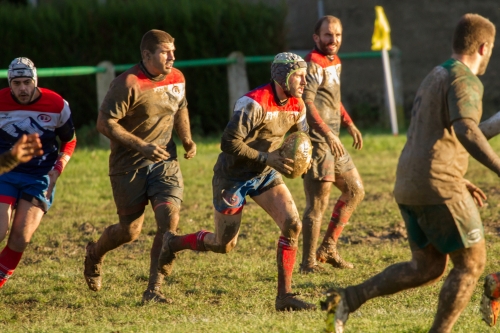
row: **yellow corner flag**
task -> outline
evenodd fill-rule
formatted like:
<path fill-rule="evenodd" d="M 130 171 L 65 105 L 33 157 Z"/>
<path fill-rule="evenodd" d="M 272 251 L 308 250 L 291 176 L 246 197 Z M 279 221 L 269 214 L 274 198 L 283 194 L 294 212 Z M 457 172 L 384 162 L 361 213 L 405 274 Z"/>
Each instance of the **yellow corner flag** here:
<path fill-rule="evenodd" d="M 390 34 L 390 27 L 386 17 L 382 6 L 375 6 L 376 16 L 374 26 L 374 32 L 372 38 L 372 45 L 371 49 L 375 51 L 384 50 L 382 49 L 389 50 L 392 48 Z"/>

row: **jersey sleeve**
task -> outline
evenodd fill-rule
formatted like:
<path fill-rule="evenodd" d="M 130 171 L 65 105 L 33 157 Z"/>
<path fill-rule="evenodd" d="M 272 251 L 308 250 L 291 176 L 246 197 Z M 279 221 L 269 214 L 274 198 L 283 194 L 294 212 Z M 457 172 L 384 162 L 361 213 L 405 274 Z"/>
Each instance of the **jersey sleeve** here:
<path fill-rule="evenodd" d="M 123 84 L 123 81 L 118 78 L 112 82 L 108 91 L 100 107 L 100 111 L 111 116 L 112 118 L 121 119 L 125 117 L 133 101 L 133 95 L 134 97 L 133 89 L 128 87 Z"/>
<path fill-rule="evenodd" d="M 244 157 L 251 160 L 258 160 L 259 152 L 246 144 L 245 140 L 253 129 L 263 122 L 265 116 L 262 106 L 252 99 L 246 96 L 244 96 L 236 102 L 232 117 L 225 129 L 221 139 L 221 150 L 226 153 L 240 157 Z"/>
<path fill-rule="evenodd" d="M 340 106 L 341 116 L 341 122 L 343 126 L 347 127 L 353 124 L 353 122 L 350 116 L 347 112 L 345 108 L 341 102 Z"/>
<path fill-rule="evenodd" d="M 299 117 L 296 124 L 298 131 L 302 131 L 308 133 L 309 129 L 308 123 L 307 121 L 306 112 L 307 112 L 305 104 L 303 104 L 303 107 L 299 115 Z"/>
<path fill-rule="evenodd" d="M 328 126 L 323 120 L 319 114 L 314 103 L 316 97 L 317 91 L 319 87 L 323 81 L 324 77 L 323 68 L 311 61 L 308 62 L 306 79 L 307 80 L 307 84 L 304 90 L 303 96 L 302 96 L 306 106 L 306 112 L 307 121 L 312 128 L 322 135 L 325 136 L 330 132 L 330 128 Z"/>
<path fill-rule="evenodd" d="M 474 120 L 478 125 L 482 114 L 482 106 L 483 86 L 480 80 L 476 76 L 468 75 L 464 75 L 456 78 L 451 82 L 447 97 L 449 112 L 450 122 L 464 118 L 468 118 Z"/>

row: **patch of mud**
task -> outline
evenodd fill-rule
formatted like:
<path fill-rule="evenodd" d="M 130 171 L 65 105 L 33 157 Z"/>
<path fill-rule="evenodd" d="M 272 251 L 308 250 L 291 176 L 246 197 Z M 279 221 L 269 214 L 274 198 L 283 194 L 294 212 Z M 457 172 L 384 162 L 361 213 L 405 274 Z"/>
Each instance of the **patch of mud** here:
<path fill-rule="evenodd" d="M 379 231 L 368 231 L 366 236 L 352 235 L 340 238 L 341 241 L 352 244 L 373 244 L 380 243 L 386 241 L 392 241 L 407 240 L 408 237 L 404 222 L 401 222 L 395 226 L 389 227 L 385 230 Z"/>
<path fill-rule="evenodd" d="M 96 229 L 91 223 L 86 222 L 82 224 L 78 227 L 78 230 L 83 232 L 85 234 L 89 234 L 93 233 Z"/>

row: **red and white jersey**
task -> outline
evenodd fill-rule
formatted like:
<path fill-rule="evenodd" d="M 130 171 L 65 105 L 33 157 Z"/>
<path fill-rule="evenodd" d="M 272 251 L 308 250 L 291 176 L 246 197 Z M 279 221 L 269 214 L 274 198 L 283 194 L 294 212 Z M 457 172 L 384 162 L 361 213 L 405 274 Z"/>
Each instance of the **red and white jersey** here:
<path fill-rule="evenodd" d="M 285 103 L 280 103 L 275 94 L 272 83 L 268 83 L 249 92 L 235 102 L 233 115 L 225 129 L 221 141 L 221 147 L 222 151 L 215 166 L 214 171 L 220 170 L 224 178 L 242 180 L 247 180 L 270 171 L 270 167 L 257 161 L 258 152 L 270 152 L 279 148 L 286 133 L 293 127 L 300 131 L 308 132 L 305 104 L 301 98 L 290 97 Z"/>
<path fill-rule="evenodd" d="M 34 101 L 29 104 L 25 105 L 18 103 L 14 98 L 9 87 L 0 90 L 0 154 L 11 149 L 17 140 L 24 134 L 38 133 L 41 141 L 44 154 L 16 167 L 13 171 L 18 172 L 39 175 L 47 174 L 53 167 L 58 155 L 58 145 L 56 137 L 59 137 L 63 142 L 67 142 L 73 139 L 75 135 L 75 131 L 71 118 L 71 112 L 68 103 L 60 95 L 49 89 L 39 88 L 40 96 Z"/>
<path fill-rule="evenodd" d="M 310 134 L 311 140 L 324 143 L 325 139 L 321 132 L 325 132 L 317 128 L 313 123 L 324 122 L 333 133 L 338 137 L 341 124 L 348 125 L 352 124 L 352 121 L 341 103 L 340 85 L 341 63 L 340 58 L 336 55 L 329 57 L 314 49 L 304 59 L 308 63 L 307 74 L 307 84 L 302 98 L 307 102 L 311 100 L 314 104 L 314 110 L 308 110 L 308 118 L 311 129 Z"/>

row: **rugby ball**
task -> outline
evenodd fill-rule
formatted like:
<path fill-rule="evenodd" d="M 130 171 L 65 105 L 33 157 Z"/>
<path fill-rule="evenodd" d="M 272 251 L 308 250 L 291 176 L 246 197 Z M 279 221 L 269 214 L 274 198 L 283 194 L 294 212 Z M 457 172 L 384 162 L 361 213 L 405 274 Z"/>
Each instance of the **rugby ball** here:
<path fill-rule="evenodd" d="M 284 174 L 285 177 L 290 178 L 295 178 L 304 174 L 308 167 L 311 161 L 312 153 L 312 145 L 311 141 L 309 137 L 305 132 L 298 131 L 293 133 L 286 137 L 279 149 L 280 153 L 280 156 L 294 160 L 293 166 L 292 164 L 293 170 L 291 174 Z"/>

